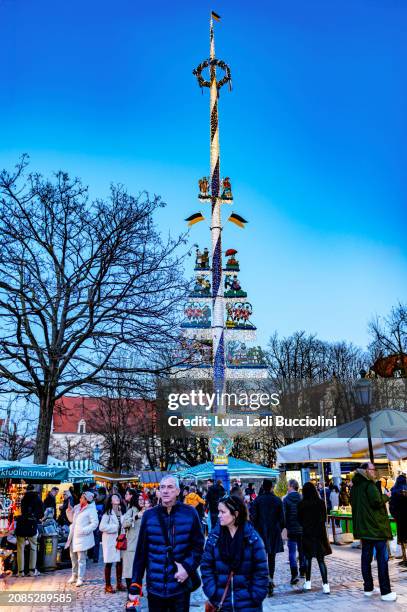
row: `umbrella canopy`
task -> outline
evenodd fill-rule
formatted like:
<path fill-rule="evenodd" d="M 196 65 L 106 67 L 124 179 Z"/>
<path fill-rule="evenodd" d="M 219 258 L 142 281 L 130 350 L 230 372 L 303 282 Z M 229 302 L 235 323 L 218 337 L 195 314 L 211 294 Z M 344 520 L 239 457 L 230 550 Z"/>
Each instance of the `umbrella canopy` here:
<path fill-rule="evenodd" d="M 281 448 L 277 450 L 277 459 L 279 463 L 290 463 L 320 461 L 359 461 L 369 458 L 368 441 L 366 423 L 362 417 L 351 422 L 332 428 L 318 436 L 307 438 Z M 390 427 L 407 428 L 407 413 L 394 410 L 382 410 L 371 414 L 370 419 L 371 438 L 375 457 L 386 458 L 386 452 L 382 435 L 382 430 Z"/>
<path fill-rule="evenodd" d="M 249 476 L 253 478 L 277 478 L 279 475 L 279 470 L 270 468 L 239 459 L 229 457 L 228 472 L 231 477 L 242 477 Z M 180 478 L 184 478 L 193 477 L 197 480 L 203 480 L 207 478 L 213 477 L 214 470 L 214 466 L 213 462 L 206 462 L 206 463 L 188 468 L 174 474 Z"/>
<path fill-rule="evenodd" d="M 21 479 L 28 481 L 32 481 L 48 483 L 68 481 L 68 468 L 66 467 L 42 465 L 40 464 L 26 464 L 21 462 L 5 461 L 0 461 L 0 478 Z"/>
<path fill-rule="evenodd" d="M 384 438 L 384 445 L 387 456 L 390 461 L 398 461 L 407 459 L 407 428 L 402 429 L 396 428 L 390 428 L 392 429 L 382 430 L 383 440 Z"/>

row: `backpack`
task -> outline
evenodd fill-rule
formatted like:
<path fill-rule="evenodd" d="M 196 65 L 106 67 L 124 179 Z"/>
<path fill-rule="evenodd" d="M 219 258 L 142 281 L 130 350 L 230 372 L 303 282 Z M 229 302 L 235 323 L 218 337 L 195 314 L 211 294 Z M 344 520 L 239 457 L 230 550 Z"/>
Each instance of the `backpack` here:
<path fill-rule="evenodd" d="M 31 537 L 36 535 L 38 530 L 37 525 L 37 520 L 32 516 L 20 516 L 16 518 L 16 522 L 15 535 L 18 537 Z"/>
<path fill-rule="evenodd" d="M 15 525 L 16 523 L 15 532 L 16 537 L 31 537 L 36 536 L 38 532 L 37 521 L 35 517 L 32 512 L 32 508 L 29 506 L 27 514 L 21 515 L 15 518 Z"/>

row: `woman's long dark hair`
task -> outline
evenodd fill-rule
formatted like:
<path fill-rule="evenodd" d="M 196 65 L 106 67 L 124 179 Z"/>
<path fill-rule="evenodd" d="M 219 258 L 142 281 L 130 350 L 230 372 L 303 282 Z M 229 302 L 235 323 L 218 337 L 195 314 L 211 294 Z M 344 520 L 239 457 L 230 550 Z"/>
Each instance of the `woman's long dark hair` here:
<path fill-rule="evenodd" d="M 125 506 L 123 502 L 122 497 L 117 493 L 111 493 L 107 498 L 105 504 L 104 510 L 103 514 L 111 514 L 113 509 L 112 501 L 112 497 L 115 496 L 119 498 L 121 511 L 123 514 L 125 511 Z"/>
<path fill-rule="evenodd" d="M 311 502 L 315 503 L 320 501 L 322 499 L 321 498 L 315 486 L 312 482 L 306 482 L 303 487 L 302 493 L 303 499 L 303 500 L 307 502 Z"/>
<path fill-rule="evenodd" d="M 235 495 L 229 495 L 220 499 L 218 503 L 223 503 L 228 509 L 232 515 L 236 517 L 235 523 L 237 527 L 244 525 L 248 519 L 248 515 L 246 506 L 243 500 L 239 496 Z"/>

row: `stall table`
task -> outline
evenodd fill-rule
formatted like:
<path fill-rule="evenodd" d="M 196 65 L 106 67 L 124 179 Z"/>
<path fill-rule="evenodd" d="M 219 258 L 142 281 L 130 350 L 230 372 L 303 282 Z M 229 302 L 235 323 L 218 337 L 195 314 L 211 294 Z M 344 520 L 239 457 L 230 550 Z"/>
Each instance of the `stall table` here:
<path fill-rule="evenodd" d="M 332 526 L 332 532 L 333 536 L 334 544 L 336 543 L 336 530 L 335 521 L 338 520 L 345 522 L 345 531 L 342 530 L 343 533 L 353 533 L 352 513 L 346 513 L 331 511 L 328 516 L 328 521 L 330 521 Z M 397 528 L 395 519 L 389 515 L 389 518 L 393 537 L 397 536 Z"/>

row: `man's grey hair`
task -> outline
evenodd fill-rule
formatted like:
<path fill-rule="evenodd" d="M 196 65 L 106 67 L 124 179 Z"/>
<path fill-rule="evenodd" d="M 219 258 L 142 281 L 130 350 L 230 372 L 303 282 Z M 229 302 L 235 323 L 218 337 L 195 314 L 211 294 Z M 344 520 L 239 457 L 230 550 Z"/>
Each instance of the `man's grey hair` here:
<path fill-rule="evenodd" d="M 179 479 L 177 476 L 173 475 L 165 475 L 160 482 L 160 484 L 165 481 L 170 480 L 170 479 L 174 481 L 177 489 L 180 489 L 180 484 Z"/>
<path fill-rule="evenodd" d="M 294 479 L 290 479 L 288 482 L 288 485 L 289 487 L 294 489 L 294 490 L 298 491 L 299 487 L 299 485 L 298 481 Z"/>

